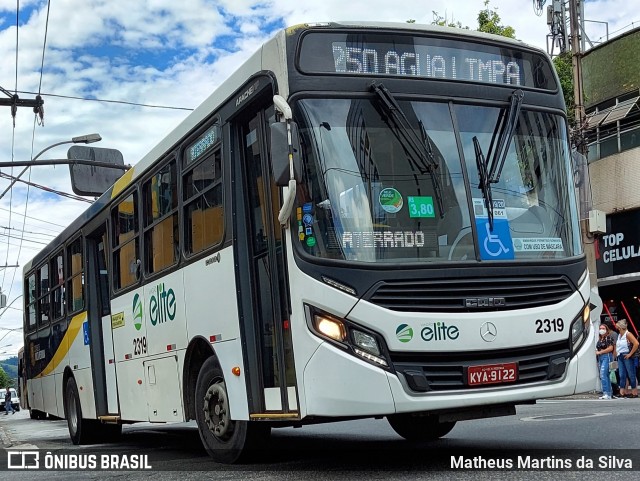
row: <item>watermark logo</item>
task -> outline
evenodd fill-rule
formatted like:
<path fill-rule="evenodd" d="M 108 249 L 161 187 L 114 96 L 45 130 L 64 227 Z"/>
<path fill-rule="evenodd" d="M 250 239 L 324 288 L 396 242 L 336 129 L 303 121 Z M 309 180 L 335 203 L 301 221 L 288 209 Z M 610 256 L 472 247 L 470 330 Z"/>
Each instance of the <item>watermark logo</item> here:
<path fill-rule="evenodd" d="M 7 465 L 8 469 L 18 469 L 22 470 L 27 469 L 39 469 L 40 465 L 40 461 L 39 459 L 40 455 L 38 451 L 7 451 Z"/>
<path fill-rule="evenodd" d="M 408 324 L 402 324 L 397 327 L 396 332 L 397 337 L 400 342 L 406 343 L 412 340 L 413 336 L 413 330 Z"/>
<path fill-rule="evenodd" d="M 133 311 L 134 323 L 134 327 L 139 331 L 141 330 L 143 318 L 143 306 L 139 294 L 135 294 L 133 301 L 133 305 L 132 307 Z"/>

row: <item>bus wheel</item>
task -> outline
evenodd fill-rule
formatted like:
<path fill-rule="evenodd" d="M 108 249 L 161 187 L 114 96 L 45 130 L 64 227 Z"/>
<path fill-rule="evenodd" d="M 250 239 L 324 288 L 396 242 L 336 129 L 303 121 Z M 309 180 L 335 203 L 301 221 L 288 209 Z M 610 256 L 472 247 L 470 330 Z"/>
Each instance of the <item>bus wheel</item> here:
<path fill-rule="evenodd" d="M 436 416 L 417 416 L 409 414 L 394 414 L 386 417 L 389 423 L 395 432 L 404 438 L 409 441 L 432 441 L 440 438 L 446 435 L 452 430 L 456 423 L 455 421 L 447 422 L 439 422 Z"/>
<path fill-rule="evenodd" d="M 260 441 L 266 439 L 271 428 L 267 425 L 244 421 L 235 421 L 231 419 L 229 403 L 223 373 L 215 357 L 211 357 L 204 362 L 199 372 L 196 384 L 196 419 L 201 440 L 208 454 L 217 462 L 229 464 L 236 462 Z"/>
<path fill-rule="evenodd" d="M 67 420 L 69 432 L 72 442 L 76 445 L 89 443 L 90 421 L 82 419 L 82 413 L 76 381 L 73 377 L 69 377 L 66 384 L 65 395 L 65 412 Z"/>

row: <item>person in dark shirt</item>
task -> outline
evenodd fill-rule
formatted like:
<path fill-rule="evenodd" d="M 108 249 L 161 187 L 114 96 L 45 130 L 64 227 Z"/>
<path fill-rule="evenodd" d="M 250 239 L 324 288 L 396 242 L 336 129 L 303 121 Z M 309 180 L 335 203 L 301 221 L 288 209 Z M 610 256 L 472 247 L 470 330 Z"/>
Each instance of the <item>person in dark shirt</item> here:
<path fill-rule="evenodd" d="M 5 415 L 8 415 L 9 411 L 10 412 L 15 415 L 15 411 L 13 409 L 11 400 L 12 396 L 12 394 L 9 386 L 6 387 L 5 398 Z"/>

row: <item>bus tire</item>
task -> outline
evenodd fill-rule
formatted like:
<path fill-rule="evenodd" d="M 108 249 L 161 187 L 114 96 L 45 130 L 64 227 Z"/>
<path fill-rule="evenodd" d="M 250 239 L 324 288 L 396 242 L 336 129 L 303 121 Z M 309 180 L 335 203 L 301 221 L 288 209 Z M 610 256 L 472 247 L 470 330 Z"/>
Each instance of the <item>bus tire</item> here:
<path fill-rule="evenodd" d="M 418 416 L 410 414 L 394 414 L 386 417 L 389 423 L 395 432 L 404 438 L 409 441 L 434 441 L 446 435 L 452 430 L 456 423 L 455 421 L 445 422 L 439 422 L 437 416 Z"/>
<path fill-rule="evenodd" d="M 206 451 L 216 462 L 230 464 L 237 462 L 244 458 L 263 441 L 267 438 L 270 432 L 270 427 L 266 424 L 254 422 L 231 420 L 230 411 L 224 376 L 216 358 L 212 356 L 204 362 L 199 372 L 196 384 L 195 402 L 196 406 L 196 419 L 201 440 Z"/>
<path fill-rule="evenodd" d="M 65 395 L 64 400 L 65 414 L 67 421 L 70 437 L 74 445 L 86 444 L 90 442 L 91 424 L 90 420 L 82 419 L 82 412 L 77 385 L 74 377 L 68 377 L 66 384 Z"/>

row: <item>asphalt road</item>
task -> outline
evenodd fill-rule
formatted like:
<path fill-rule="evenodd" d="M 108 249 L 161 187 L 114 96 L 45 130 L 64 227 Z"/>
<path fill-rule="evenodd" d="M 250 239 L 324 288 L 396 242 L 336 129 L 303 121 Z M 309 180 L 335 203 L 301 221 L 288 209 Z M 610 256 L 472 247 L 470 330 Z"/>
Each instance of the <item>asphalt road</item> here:
<path fill-rule="evenodd" d="M 53 453 L 148 454 L 152 471 L 134 471 L 109 473 L 104 471 L 43 471 L 27 473 L 39 479 L 110 479 L 114 477 L 159 481 L 177 479 L 394 479 L 640 479 L 640 450 L 626 451 L 640 446 L 640 399 L 601 401 L 590 395 L 577 398 L 544 400 L 535 405 L 519 407 L 516 416 L 461 422 L 446 437 L 434 443 L 408 443 L 394 433 L 385 420 L 361 420 L 297 428 L 273 429 L 270 443 L 247 464 L 236 466 L 223 466 L 212 462 L 201 447 L 197 429 L 193 423 L 167 425 L 139 424 L 125 427 L 120 443 L 77 447 L 70 443 L 65 420 L 30 420 L 26 412 L 8 416 L 0 415 L 0 435 L 5 446 L 15 450 L 46 449 Z M 597 466 L 606 463 L 605 472 L 576 469 L 579 456 Z M 1 473 L 5 479 L 27 479 L 25 470 Z M 505 470 L 496 465 L 513 462 L 514 470 Z M 565 467 L 568 462 L 572 463 L 571 469 L 560 471 L 547 468 Z M 625 468 L 627 458 L 633 464 L 632 471 Z M 494 469 L 483 469 L 492 461 Z M 541 464 L 545 471 L 534 470 Z"/>

